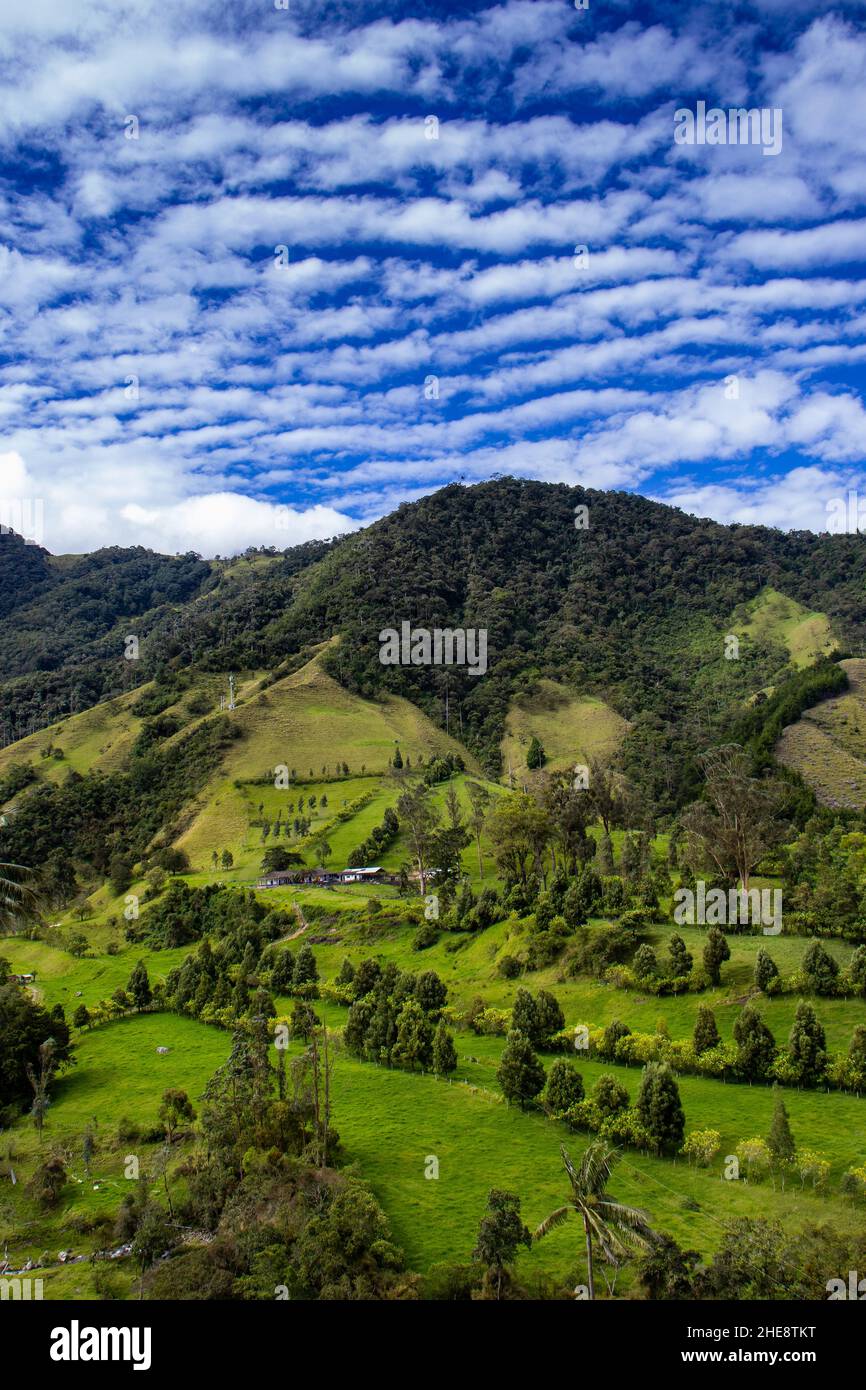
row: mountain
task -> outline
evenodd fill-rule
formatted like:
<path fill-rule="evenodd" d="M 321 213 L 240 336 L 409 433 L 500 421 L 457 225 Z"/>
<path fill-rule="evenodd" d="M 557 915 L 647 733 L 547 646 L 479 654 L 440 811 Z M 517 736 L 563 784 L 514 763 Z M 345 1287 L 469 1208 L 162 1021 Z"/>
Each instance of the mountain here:
<path fill-rule="evenodd" d="M 471 487 L 452 485 L 348 537 L 288 549 L 252 551 L 236 560 L 207 562 L 193 554 L 168 558 L 139 548 L 57 558 L 10 535 L 0 537 L 5 614 L 0 637 L 0 690 L 7 738 L 52 727 L 101 701 L 123 701 L 123 730 L 59 738 L 73 769 L 128 775 L 128 754 L 157 763 L 173 749 L 174 763 L 159 780 L 163 816 L 174 817 L 220 764 L 227 733 L 216 710 L 227 672 L 275 686 L 273 700 L 283 699 L 287 678 L 317 657 L 318 669 L 346 692 L 368 702 L 393 697 L 412 702 L 435 727 L 446 729 L 493 776 L 517 767 L 529 737 L 547 738 L 558 766 L 584 754 L 621 747 L 623 766 L 654 813 L 668 815 L 695 792 L 695 756 L 710 743 L 733 734 L 746 713 L 752 739 L 783 699 L 787 681 L 834 647 L 857 653 L 866 637 L 861 600 L 866 562 L 858 536 L 823 536 L 713 523 L 634 495 L 505 478 Z M 462 627 L 487 630 L 488 670 L 478 677 L 459 667 L 382 665 L 379 632 L 406 622 L 429 629 Z M 201 759 L 191 783 L 180 785 L 178 767 L 194 763 L 177 752 L 188 743 Z M 62 770 L 51 764 L 39 742 L 39 778 L 56 783 Z M 138 660 L 124 659 L 124 643 L 131 633 L 141 642 Z M 4 749 L 0 770 L 20 757 L 14 747 Z"/>

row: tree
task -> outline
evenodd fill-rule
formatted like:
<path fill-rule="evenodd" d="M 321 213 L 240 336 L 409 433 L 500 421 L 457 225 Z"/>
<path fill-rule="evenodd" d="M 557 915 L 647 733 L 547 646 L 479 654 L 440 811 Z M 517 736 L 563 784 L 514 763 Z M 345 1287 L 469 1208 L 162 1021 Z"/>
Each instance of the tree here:
<path fill-rule="evenodd" d="M 600 1115 L 604 1119 L 618 1114 L 628 1108 L 629 1102 L 629 1093 L 613 1074 L 604 1073 L 598 1078 L 592 1092 L 592 1100 Z"/>
<path fill-rule="evenodd" d="M 443 1076 L 452 1072 L 456 1069 L 458 1060 L 453 1037 L 446 1027 L 444 1021 L 440 1021 L 437 1025 L 433 1038 L 432 1057 L 433 1071 L 438 1075 Z"/>
<path fill-rule="evenodd" d="M 471 1258 L 484 1266 L 486 1281 L 495 1282 L 496 1300 L 500 1299 L 503 1278 L 509 1265 L 513 1263 L 521 1245 L 531 1246 L 532 1238 L 529 1230 L 522 1221 L 520 1213 L 520 1199 L 515 1194 L 495 1188 L 490 1190 L 485 1213 L 480 1224 L 478 1238 Z"/>
<path fill-rule="evenodd" d="M 126 892 L 132 880 L 132 866 L 128 858 L 121 854 L 116 854 L 111 857 L 109 868 L 109 877 L 112 893 L 116 896 L 120 896 Z"/>
<path fill-rule="evenodd" d="M 647 1249 L 654 1243 L 655 1236 L 644 1212 L 618 1202 L 606 1192 L 617 1157 L 616 1150 L 603 1141 L 597 1140 L 589 1144 L 577 1170 L 563 1144 L 560 1150 L 571 1188 L 571 1194 L 567 1204 L 555 1210 L 541 1223 L 535 1233 L 535 1240 L 541 1239 L 566 1221 L 572 1213 L 583 1222 L 586 1248 L 588 1293 L 590 1300 L 594 1300 L 594 1242 L 598 1247 L 605 1261 L 612 1265 L 618 1265 L 631 1254 L 634 1248 Z"/>
<path fill-rule="evenodd" d="M 136 1008 L 140 1011 L 148 1006 L 152 1001 L 153 997 L 145 962 L 141 959 L 132 971 L 127 985 L 127 989 L 132 998 Z"/>
<path fill-rule="evenodd" d="M 545 1079 L 544 1067 L 535 1054 L 528 1038 L 520 1032 L 512 1031 L 508 1035 L 497 1072 L 497 1078 L 508 1103 L 519 1102 L 521 1109 L 525 1109 L 526 1102 L 533 1099 L 542 1089 Z"/>
<path fill-rule="evenodd" d="M 158 1202 L 150 1201 L 146 1205 L 132 1243 L 132 1254 L 138 1264 L 141 1277 L 138 1297 L 143 1298 L 143 1277 L 145 1272 L 164 1254 L 173 1248 L 177 1242 L 177 1237 L 162 1208 Z"/>
<path fill-rule="evenodd" d="M 49 1104 L 48 1091 L 57 1064 L 56 1047 L 54 1038 L 48 1038 L 38 1046 L 38 1072 L 29 1062 L 25 1063 L 26 1073 L 32 1089 L 34 1098 L 31 1110 L 38 1133 L 40 1146 L 42 1142 L 45 1115 Z"/>
<path fill-rule="evenodd" d="M 313 848 L 316 856 L 323 867 L 326 867 L 327 861 L 331 856 L 333 852 L 332 848 L 325 835 L 318 835 L 313 843 Z"/>
<path fill-rule="evenodd" d="M 709 1050 L 718 1046 L 721 1040 L 713 1011 L 708 1006 L 700 1004 L 697 1012 L 693 1035 L 693 1045 L 697 1056 Z"/>
<path fill-rule="evenodd" d="M 264 874 L 286 871 L 292 863 L 301 862 L 301 856 L 278 845 L 272 845 L 265 850 L 261 862 L 261 869 Z"/>
<path fill-rule="evenodd" d="M 721 975 L 720 968 L 722 963 L 730 959 L 730 949 L 726 939 L 721 931 L 717 927 L 713 926 L 708 929 L 707 938 L 703 952 L 703 963 L 711 983 L 718 986 L 721 982 Z"/>
<path fill-rule="evenodd" d="M 584 1088 L 583 1079 L 572 1063 L 561 1058 L 554 1061 L 549 1072 L 543 1098 L 545 1109 L 552 1115 L 556 1117 L 563 1115 L 574 1105 L 584 1099 Z"/>
<path fill-rule="evenodd" d="M 554 995 L 548 991 L 543 989 L 538 992 L 536 999 L 536 1035 L 533 1041 L 537 1047 L 545 1047 L 549 1045 L 553 1037 L 565 1027 L 565 1021 L 562 1009 Z"/>
<path fill-rule="evenodd" d="M 195 1111 L 186 1092 L 180 1089 L 169 1088 L 163 1094 L 158 1114 L 165 1131 L 167 1143 L 171 1144 L 176 1131 L 182 1123 L 192 1123 L 195 1119 Z"/>
<path fill-rule="evenodd" d="M 77 1028 L 89 1027 L 91 1018 L 88 1007 L 82 1003 L 76 1009 L 73 1015 L 73 1025 Z"/>
<path fill-rule="evenodd" d="M 691 1161 L 693 1158 L 697 1166 L 706 1167 L 718 1153 L 721 1143 L 721 1135 L 719 1131 L 713 1130 L 693 1131 L 688 1135 L 681 1151 Z"/>
<path fill-rule="evenodd" d="M 46 1209 L 51 1209 L 57 1205 L 67 1181 L 66 1167 L 63 1158 L 59 1155 L 53 1155 L 38 1165 L 28 1185 L 31 1193 L 40 1206 Z"/>
<path fill-rule="evenodd" d="M 335 979 L 335 984 L 340 985 L 351 985 L 355 977 L 355 968 L 348 957 L 344 957 L 340 970 Z"/>
<path fill-rule="evenodd" d="M 604 876 L 608 877 L 616 874 L 612 839 L 606 831 L 601 837 L 598 848 L 598 872 Z"/>
<path fill-rule="evenodd" d="M 778 978 L 779 972 L 774 960 L 765 950 L 760 949 L 756 957 L 754 971 L 754 983 L 762 992 L 767 993 L 772 980 Z"/>
<path fill-rule="evenodd" d="M 814 941 L 805 952 L 801 967 L 811 987 L 816 994 L 830 996 L 835 995 L 840 968 L 838 963 L 825 949 L 819 941 Z"/>
<path fill-rule="evenodd" d="M 702 801 L 693 804 L 682 813 L 681 822 L 686 833 L 688 853 L 693 862 L 709 864 L 728 883 L 740 882 L 747 892 L 752 870 L 785 831 L 776 816 L 782 799 L 779 784 L 769 779 L 758 780 L 751 776 L 748 754 L 738 744 L 727 744 L 710 750 L 699 758 L 705 779 Z"/>
<path fill-rule="evenodd" d="M 38 901 L 32 882 L 32 875 L 30 869 L 14 863 L 0 862 L 0 934 L 12 935 L 19 929 L 35 922 L 39 919 Z"/>
<path fill-rule="evenodd" d="M 771 1165 L 771 1156 L 767 1143 L 762 1139 L 757 1137 L 743 1141 L 736 1146 L 735 1153 L 738 1161 L 746 1166 L 747 1178 L 751 1179 L 753 1175 L 759 1180 L 769 1169 Z"/>
<path fill-rule="evenodd" d="M 773 1116 L 767 1142 L 771 1156 L 777 1164 L 790 1164 L 794 1160 L 796 1148 L 790 1126 L 788 1113 L 777 1085 L 773 1089 L 775 1101 Z"/>
<path fill-rule="evenodd" d="M 289 993 L 295 981 L 295 960 L 290 948 L 283 948 L 276 953 L 270 976 L 270 986 L 273 991 L 280 994 Z"/>
<path fill-rule="evenodd" d="M 546 754 L 543 746 L 537 736 L 532 735 L 527 751 L 526 760 L 527 769 L 536 770 L 544 766 L 547 760 Z"/>
<path fill-rule="evenodd" d="M 536 1041 L 538 1030 L 538 1012 L 535 1000 L 528 990 L 522 987 L 517 990 L 512 1011 L 511 1025 L 514 1030 L 522 1034 L 532 1042 Z"/>
<path fill-rule="evenodd" d="M 532 797 L 522 792 L 499 796 L 488 819 L 488 835 L 494 847 L 494 854 L 499 868 L 508 885 L 526 885 L 531 873 L 535 872 L 541 876 L 544 852 L 548 842 L 551 828 L 548 816 Z"/>
<path fill-rule="evenodd" d="M 609 836 L 611 828 L 622 821 L 626 803 L 626 793 L 624 779 L 608 765 L 597 759 L 590 758 L 589 763 L 588 795 L 591 808 L 602 823 L 605 835 Z"/>
<path fill-rule="evenodd" d="M 673 933 L 669 942 L 669 975 L 673 978 L 683 977 L 690 974 L 693 964 L 693 958 L 687 949 L 685 942 L 679 934 Z"/>
<path fill-rule="evenodd" d="M 633 967 L 635 975 L 640 982 L 653 980 L 658 974 L 658 963 L 655 951 L 645 942 L 636 950 L 633 961 Z"/>
<path fill-rule="evenodd" d="M 758 1010 L 748 1003 L 741 1011 L 734 1023 L 733 1036 L 738 1048 L 736 1066 L 738 1073 L 747 1080 L 761 1080 L 766 1076 L 775 1059 L 776 1047 L 773 1036 Z"/>
<path fill-rule="evenodd" d="M 825 1032 L 810 1004 L 802 1000 L 798 1005 L 789 1039 L 789 1056 L 795 1078 L 800 1085 L 812 1085 L 817 1083 L 824 1073 L 827 1061 Z"/>
<path fill-rule="evenodd" d="M 417 1064 L 423 1069 L 431 1065 L 433 1050 L 433 1028 L 417 1000 L 411 997 L 405 1002 L 397 1018 L 397 1033 L 391 1056 L 392 1061 L 396 1064 L 414 1070 Z"/>
<path fill-rule="evenodd" d="M 319 974 L 314 954 L 310 946 L 305 943 L 299 950 L 294 969 L 294 985 L 296 986 L 304 984 L 318 982 Z"/>
<path fill-rule="evenodd" d="M 432 849 L 434 832 L 439 823 L 438 814 L 432 804 L 429 789 L 422 784 L 405 789 L 397 803 L 398 820 L 407 827 L 412 847 L 415 866 L 418 872 L 421 896 L 426 895 L 429 859 Z"/>
<path fill-rule="evenodd" d="M 866 1025 L 857 1025 L 852 1035 L 848 1053 L 848 1061 L 855 1078 L 858 1092 L 866 1085 Z"/>
<path fill-rule="evenodd" d="M 479 783 L 468 780 L 465 785 L 471 808 L 470 817 L 470 824 L 475 838 L 478 856 L 480 877 L 484 878 L 484 867 L 481 844 L 481 838 L 491 797 L 487 789 Z"/>
<path fill-rule="evenodd" d="M 320 1021 L 313 1009 L 306 1001 L 298 1000 L 293 1008 L 290 1020 L 291 1036 L 307 1043 Z"/>
<path fill-rule="evenodd" d="M 234 863 L 232 852 L 227 849 L 223 849 L 221 857 L 221 865 L 224 870 L 230 869 Z"/>
<path fill-rule="evenodd" d="M 685 1120 L 677 1083 L 669 1064 L 665 1062 L 648 1062 L 644 1069 L 636 1102 L 636 1109 L 639 1120 L 649 1135 L 656 1152 L 676 1151 L 681 1148 L 683 1141 Z"/>
<path fill-rule="evenodd" d="M 403 759 L 398 745 L 395 745 L 395 751 L 392 762 L 393 767 L 398 770 L 403 768 Z"/>

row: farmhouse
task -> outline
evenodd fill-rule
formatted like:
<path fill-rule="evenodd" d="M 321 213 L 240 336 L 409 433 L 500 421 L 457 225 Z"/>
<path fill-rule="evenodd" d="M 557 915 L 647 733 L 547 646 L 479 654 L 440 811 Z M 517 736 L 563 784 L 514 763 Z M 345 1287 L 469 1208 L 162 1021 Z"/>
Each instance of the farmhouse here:
<path fill-rule="evenodd" d="M 337 871 L 328 871 L 322 867 L 269 872 L 257 881 L 256 887 L 260 889 L 300 885 L 331 886 L 342 883 L 368 882 L 385 883 L 397 883 L 396 877 L 388 874 L 379 866 L 348 868 Z"/>
<path fill-rule="evenodd" d="M 9 978 L 14 982 L 20 985 L 28 985 L 33 983 L 36 979 L 36 972 L 30 972 L 32 973 L 15 974 L 11 974 Z"/>
<path fill-rule="evenodd" d="M 345 883 L 371 881 L 383 881 L 386 877 L 382 868 L 378 866 L 370 867 L 347 868 L 340 873 L 340 881 Z"/>

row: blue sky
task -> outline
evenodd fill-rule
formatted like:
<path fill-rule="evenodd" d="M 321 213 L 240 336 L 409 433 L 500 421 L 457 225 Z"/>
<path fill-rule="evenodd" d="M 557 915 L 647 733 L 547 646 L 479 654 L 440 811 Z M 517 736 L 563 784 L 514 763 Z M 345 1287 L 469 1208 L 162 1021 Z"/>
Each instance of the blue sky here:
<path fill-rule="evenodd" d="M 43 499 L 47 547 L 72 552 L 114 543 L 225 554 L 255 543 L 280 546 L 357 527 L 448 482 L 509 474 L 636 491 L 717 518 L 823 531 L 833 500 L 858 487 L 866 499 L 863 387 L 866 344 L 866 6 L 754 0 L 753 4 L 637 5 L 595 0 L 582 12 L 569 0 L 509 0 L 501 5 L 391 4 L 175 0 L 3 0 L 0 44 L 0 499 Z M 698 104 L 781 109 L 782 152 L 768 157 L 759 145 L 677 145 L 673 112 Z"/>

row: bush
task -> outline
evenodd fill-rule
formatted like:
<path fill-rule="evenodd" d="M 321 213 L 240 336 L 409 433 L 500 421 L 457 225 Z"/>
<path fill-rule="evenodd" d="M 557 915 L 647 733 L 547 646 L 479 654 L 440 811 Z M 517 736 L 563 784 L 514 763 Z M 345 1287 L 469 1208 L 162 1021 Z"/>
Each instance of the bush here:
<path fill-rule="evenodd" d="M 523 967 L 521 961 L 517 958 L 511 955 L 505 955 L 500 960 L 498 964 L 498 970 L 500 975 L 506 979 L 512 979 L 516 978 L 521 974 Z"/>
<path fill-rule="evenodd" d="M 429 922 L 425 922 L 414 935 L 411 945 L 413 951 L 419 952 L 429 948 L 436 944 L 439 938 L 439 930 Z"/>

